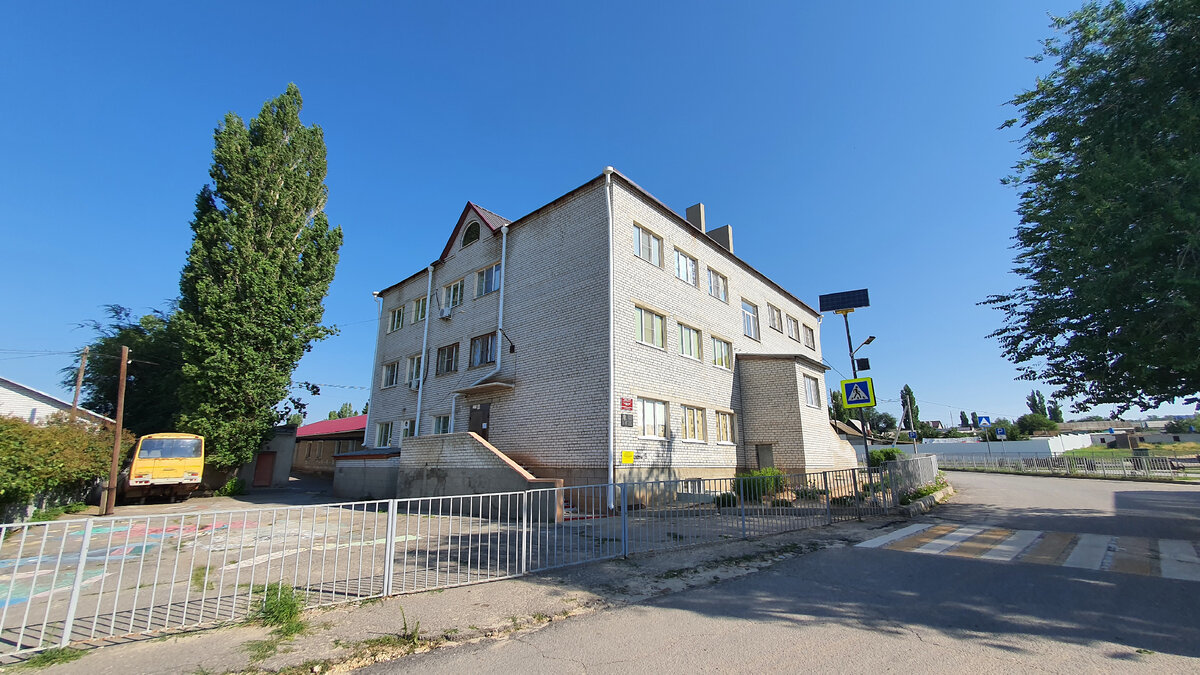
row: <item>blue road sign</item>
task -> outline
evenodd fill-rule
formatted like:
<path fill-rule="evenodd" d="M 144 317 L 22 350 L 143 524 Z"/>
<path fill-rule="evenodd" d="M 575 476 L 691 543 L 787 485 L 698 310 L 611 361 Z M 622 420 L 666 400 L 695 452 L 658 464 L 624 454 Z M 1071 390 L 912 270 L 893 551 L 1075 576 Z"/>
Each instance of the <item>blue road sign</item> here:
<path fill-rule="evenodd" d="M 1006 429 L 1002 427 L 997 427 L 996 430 L 996 435 L 999 437 L 1005 437 L 1006 435 Z"/>
<path fill-rule="evenodd" d="M 871 378 L 860 378 L 840 381 L 843 394 L 844 407 L 848 409 L 856 408 L 871 407 L 876 405 L 876 400 Z"/>
<path fill-rule="evenodd" d="M 990 416 L 978 416 L 977 420 L 979 428 L 986 428 L 991 427 Z"/>
<path fill-rule="evenodd" d="M 918 436 L 917 432 L 913 431 L 909 431 L 907 436 L 911 439 L 915 440 Z"/>

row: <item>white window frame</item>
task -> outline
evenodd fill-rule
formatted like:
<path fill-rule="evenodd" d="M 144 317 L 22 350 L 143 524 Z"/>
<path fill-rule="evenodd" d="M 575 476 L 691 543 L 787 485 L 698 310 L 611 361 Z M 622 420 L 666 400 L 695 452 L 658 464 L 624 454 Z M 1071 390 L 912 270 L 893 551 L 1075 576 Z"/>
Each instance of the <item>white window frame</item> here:
<path fill-rule="evenodd" d="M 438 415 L 433 417 L 433 434 L 445 434 L 449 433 L 450 423 L 450 415 Z"/>
<path fill-rule="evenodd" d="M 393 422 L 388 422 L 377 423 L 377 432 L 376 447 L 391 447 L 391 440 L 393 428 Z"/>
<path fill-rule="evenodd" d="M 403 420 L 401 424 L 401 438 L 406 438 L 414 436 L 415 426 L 415 420 L 411 419 Z"/>
<path fill-rule="evenodd" d="M 734 427 L 734 417 L 733 413 L 717 411 L 715 416 L 716 420 L 716 437 L 717 443 L 735 444 Z"/>
<path fill-rule="evenodd" d="M 411 387 L 422 379 L 423 375 L 423 353 L 407 358 L 405 377 L 405 384 Z"/>
<path fill-rule="evenodd" d="M 482 231 L 482 227 L 478 221 L 471 221 L 464 229 L 461 241 L 460 248 L 464 248 L 480 240 Z M 471 233 L 472 228 L 474 228 L 475 234 L 474 238 L 470 241 L 465 240 Z"/>
<path fill-rule="evenodd" d="M 399 385 L 399 361 L 394 361 L 383 365 L 381 376 L 381 388 L 389 388 Z"/>
<path fill-rule="evenodd" d="M 798 342 L 800 341 L 800 324 L 797 319 L 789 315 L 786 316 L 787 326 L 787 331 L 788 337 Z"/>
<path fill-rule="evenodd" d="M 820 388 L 819 381 L 815 378 L 804 374 L 805 391 L 806 395 L 806 405 L 810 407 L 817 408 L 821 408 Z"/>
<path fill-rule="evenodd" d="M 693 257 L 684 252 L 679 249 L 675 249 L 675 273 L 676 277 L 692 286 L 698 286 L 698 261 Z"/>
<path fill-rule="evenodd" d="M 707 434 L 705 414 L 705 409 L 691 406 L 681 405 L 682 413 L 682 436 L 684 441 L 692 441 L 707 442 Z"/>
<path fill-rule="evenodd" d="M 394 332 L 403 327 L 404 319 L 405 305 L 400 306 L 391 310 L 389 316 L 389 323 L 387 332 L 390 333 Z"/>
<path fill-rule="evenodd" d="M 424 297 L 418 298 L 413 301 L 413 313 L 410 324 L 416 324 L 425 319 L 428 305 L 428 296 Z"/>
<path fill-rule="evenodd" d="M 641 422 L 641 437 L 660 439 L 666 439 L 669 432 L 668 404 L 664 401 L 639 397 L 638 406 Z"/>
<path fill-rule="evenodd" d="M 712 364 L 717 367 L 732 371 L 733 361 L 732 345 L 729 341 L 713 336 L 711 340 L 712 348 Z"/>
<path fill-rule="evenodd" d="M 469 367 L 476 367 L 481 366 L 495 362 L 497 349 L 497 336 L 496 332 L 486 334 L 474 337 L 471 341 L 471 350 Z"/>
<path fill-rule="evenodd" d="M 635 338 L 637 342 L 660 349 L 665 349 L 666 344 L 665 333 L 665 316 L 653 311 L 639 306 L 635 306 L 635 314 L 637 325 L 635 331 Z M 649 339 L 647 339 L 647 321 L 651 322 Z"/>
<path fill-rule="evenodd" d="M 804 344 L 809 348 L 814 350 L 816 349 L 815 330 L 810 326 L 805 323 L 803 327 L 804 333 Z"/>
<path fill-rule="evenodd" d="M 769 303 L 767 303 L 769 324 L 771 328 L 777 331 L 783 332 L 782 311 L 779 308 Z"/>
<path fill-rule="evenodd" d="M 702 361 L 702 334 L 700 330 L 679 322 L 679 353 L 684 357 Z"/>
<path fill-rule="evenodd" d="M 497 291 L 502 283 L 500 272 L 500 262 L 476 271 L 475 297 L 478 298 Z"/>
<path fill-rule="evenodd" d="M 437 354 L 436 374 L 439 375 L 458 371 L 459 353 L 459 344 L 458 342 L 438 348 Z M 452 362 L 449 364 L 444 363 L 443 353 L 453 348 L 452 357 Z"/>
<path fill-rule="evenodd" d="M 464 293 L 465 279 L 461 279 L 451 284 L 445 286 L 443 292 L 443 306 L 447 308 L 452 308 L 461 305 L 463 301 Z"/>
<path fill-rule="evenodd" d="M 712 268 L 708 268 L 709 286 L 709 295 L 721 301 L 728 303 L 728 278 Z"/>
<path fill-rule="evenodd" d="M 633 240 L 635 255 L 657 267 L 662 267 L 662 258 L 663 242 L 662 238 L 639 225 L 635 224 Z"/>
<path fill-rule="evenodd" d="M 760 331 L 758 306 L 742 298 L 743 331 L 745 335 L 755 340 L 760 340 L 761 335 Z"/>

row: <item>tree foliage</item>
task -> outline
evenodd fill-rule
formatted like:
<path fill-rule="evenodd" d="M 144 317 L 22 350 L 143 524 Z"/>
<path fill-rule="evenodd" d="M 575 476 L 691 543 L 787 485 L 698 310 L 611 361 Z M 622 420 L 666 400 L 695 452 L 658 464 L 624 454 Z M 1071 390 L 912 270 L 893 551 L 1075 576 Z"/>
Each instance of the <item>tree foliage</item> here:
<path fill-rule="evenodd" d="M 829 390 L 829 414 L 831 420 L 839 421 L 845 423 L 850 421 L 849 410 L 844 407 L 843 396 L 841 390 Z"/>
<path fill-rule="evenodd" d="M 337 411 L 330 411 L 328 414 L 328 420 L 343 419 L 356 416 L 358 413 L 351 403 L 343 403 Z"/>
<path fill-rule="evenodd" d="M 286 422 L 290 425 L 300 427 L 303 423 L 304 419 L 303 414 L 297 412 L 289 415 Z"/>
<path fill-rule="evenodd" d="M 1048 415 L 1046 403 L 1044 396 L 1039 390 L 1033 390 L 1026 398 L 1026 403 L 1031 413 L 1047 417 Z"/>
<path fill-rule="evenodd" d="M 1051 400 L 1047 407 L 1047 415 L 1054 423 L 1064 423 L 1063 411 L 1057 400 Z"/>
<path fill-rule="evenodd" d="M 248 126 L 236 115 L 230 112 L 216 131 L 210 185 L 205 185 L 198 194 L 192 227 L 194 238 L 180 281 L 181 300 L 175 320 L 184 355 L 181 428 L 206 436 L 210 462 L 224 468 L 249 461 L 275 424 L 291 412 L 286 403 L 282 412 L 275 407 L 287 399 L 292 372 L 312 342 L 330 336 L 334 330 L 321 324 L 324 299 L 333 277 L 342 238 L 341 227 L 330 229 L 326 214 L 326 151 L 321 128 L 300 123 L 302 100 L 296 85 L 289 85 L 284 94 L 266 104 Z M 289 399 L 291 406 L 301 406 L 296 399 Z"/>
<path fill-rule="evenodd" d="M 991 420 L 991 426 L 982 429 L 986 438 L 992 441 L 1000 441 L 996 431 L 999 428 L 1004 428 L 1006 432 L 1005 440 L 1010 441 L 1025 440 L 1028 438 L 1028 434 L 1022 432 L 1017 424 L 1006 418 L 999 418 Z"/>
<path fill-rule="evenodd" d="M 902 428 L 906 429 L 915 430 L 919 428 L 920 424 L 919 406 L 917 404 L 916 398 L 910 386 L 905 384 L 900 393 L 901 404 L 903 409 L 901 423 Z"/>
<path fill-rule="evenodd" d="M 1195 430 L 1200 430 L 1200 415 L 1189 418 L 1171 420 L 1164 428 L 1164 432 L 1174 434 L 1191 433 L 1195 433 Z"/>
<path fill-rule="evenodd" d="M 26 503 L 36 496 L 59 490 L 79 489 L 89 481 L 108 475 L 114 439 L 112 430 L 77 420 L 71 424 L 64 413 L 53 416 L 46 424 L 33 424 L 17 418 L 0 416 L 0 503 Z M 133 440 L 130 434 L 123 434 L 122 449 L 126 453 L 131 449 Z"/>
<path fill-rule="evenodd" d="M 967 415 L 965 411 L 960 411 L 959 416 L 960 426 L 964 427 L 971 426 L 971 422 Z"/>
<path fill-rule="evenodd" d="M 1057 430 L 1057 424 L 1045 415 L 1037 413 L 1031 413 L 1020 416 L 1016 421 L 1016 426 L 1023 434 L 1032 435 L 1038 431 L 1044 431 L 1048 432 Z"/>
<path fill-rule="evenodd" d="M 1023 154 L 1008 182 L 1021 190 L 1014 269 L 1027 282 L 1010 293 L 990 296 L 985 302 L 1004 313 L 1004 326 L 993 333 L 1024 379 L 1046 381 L 1058 387 L 1053 396 L 1074 398 L 1076 412 L 1101 404 L 1115 404 L 1120 413 L 1135 405 L 1144 410 L 1200 391 L 1200 236 L 1200 42 L 1200 14 L 1195 0 L 1154 0 L 1130 9 L 1118 1 L 1102 7 L 1094 4 L 1053 22 L 1060 35 L 1044 41 L 1044 51 L 1035 60 L 1050 59 L 1053 70 L 1011 101 L 1020 111 Z"/>
<path fill-rule="evenodd" d="M 172 328 L 168 312 L 156 310 L 135 320 L 130 309 L 117 305 L 109 305 L 105 307 L 107 322 L 93 321 L 84 324 L 95 332 L 96 337 L 89 345 L 89 354 L 81 389 L 80 406 L 108 417 L 115 417 L 121 349 L 122 344 L 130 348 L 123 416 L 123 426 L 138 435 L 175 431 L 180 408 L 179 393 L 182 357 L 178 340 Z M 62 369 L 62 386 L 72 389 L 75 385 L 77 365 Z"/>

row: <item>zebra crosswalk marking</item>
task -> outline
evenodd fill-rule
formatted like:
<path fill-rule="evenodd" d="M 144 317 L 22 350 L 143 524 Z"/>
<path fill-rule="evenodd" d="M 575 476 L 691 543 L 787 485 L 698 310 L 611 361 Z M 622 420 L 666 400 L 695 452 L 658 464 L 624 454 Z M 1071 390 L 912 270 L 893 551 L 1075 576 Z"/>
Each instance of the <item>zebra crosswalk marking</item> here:
<path fill-rule="evenodd" d="M 1119 537 L 1116 541 L 1111 563 L 1108 569 L 1112 571 L 1150 576 L 1161 576 L 1161 571 L 1158 562 L 1158 554 L 1153 540 L 1141 537 Z"/>
<path fill-rule="evenodd" d="M 1100 569 L 1107 555 L 1114 537 L 1105 535 L 1083 534 L 1078 537 L 1075 547 L 1064 562 L 1063 566 L 1076 568 L 1096 570 Z"/>
<path fill-rule="evenodd" d="M 971 558 L 978 558 L 990 551 L 1014 534 L 1013 530 L 999 529 L 989 529 L 968 539 L 958 546 L 946 551 L 946 555 Z"/>
<path fill-rule="evenodd" d="M 987 528 L 981 527 L 960 527 L 957 530 L 928 543 L 916 549 L 915 552 L 920 553 L 938 554 L 943 552 L 956 545 L 961 543 L 970 537 L 982 532 Z"/>
<path fill-rule="evenodd" d="M 1011 561 L 1023 552 L 1036 540 L 1043 534 L 1039 531 L 1019 530 L 998 546 L 982 555 L 981 559 L 997 561 Z"/>
<path fill-rule="evenodd" d="M 1166 578 L 1200 581 L 1200 556 L 1197 556 L 1196 547 L 1192 542 L 1176 540 L 1160 540 L 1159 544 L 1160 550 L 1161 574 Z"/>
<path fill-rule="evenodd" d="M 904 539 L 893 542 L 884 547 L 891 550 L 906 551 L 912 551 L 955 530 L 958 526 L 948 525 L 939 525 L 930 528 L 922 532 Z"/>
<path fill-rule="evenodd" d="M 925 524 L 919 523 L 910 525 L 895 531 L 858 544 L 857 547 L 870 548 L 876 548 L 932 527 L 932 524 Z"/>
<path fill-rule="evenodd" d="M 1043 564 L 1055 565 L 1061 563 L 1064 555 L 1075 539 L 1074 535 L 1067 533 L 1050 532 L 1044 534 L 1042 538 L 1034 544 L 1032 548 L 1022 556 L 1022 561 Z"/>

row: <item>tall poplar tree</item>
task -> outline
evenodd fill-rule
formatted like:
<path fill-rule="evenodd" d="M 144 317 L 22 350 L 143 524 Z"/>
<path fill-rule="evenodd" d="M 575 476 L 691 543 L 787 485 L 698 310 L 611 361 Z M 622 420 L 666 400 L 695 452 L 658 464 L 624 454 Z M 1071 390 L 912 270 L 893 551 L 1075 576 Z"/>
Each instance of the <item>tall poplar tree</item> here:
<path fill-rule="evenodd" d="M 231 112 L 216 130 L 210 183 L 198 193 L 192 228 L 195 236 L 181 277 L 179 311 L 171 320 L 181 340 L 183 361 L 180 429 L 206 436 L 209 462 L 219 467 L 233 467 L 250 460 L 277 423 L 291 413 L 288 396 L 292 373 L 313 342 L 333 335 L 334 329 L 321 325 L 324 299 L 333 278 L 343 237 L 340 227 L 330 229 L 326 214 L 326 150 L 321 127 L 302 125 L 299 116 L 303 103 L 297 86 L 290 84 L 283 95 L 266 103 L 249 125 Z"/>

